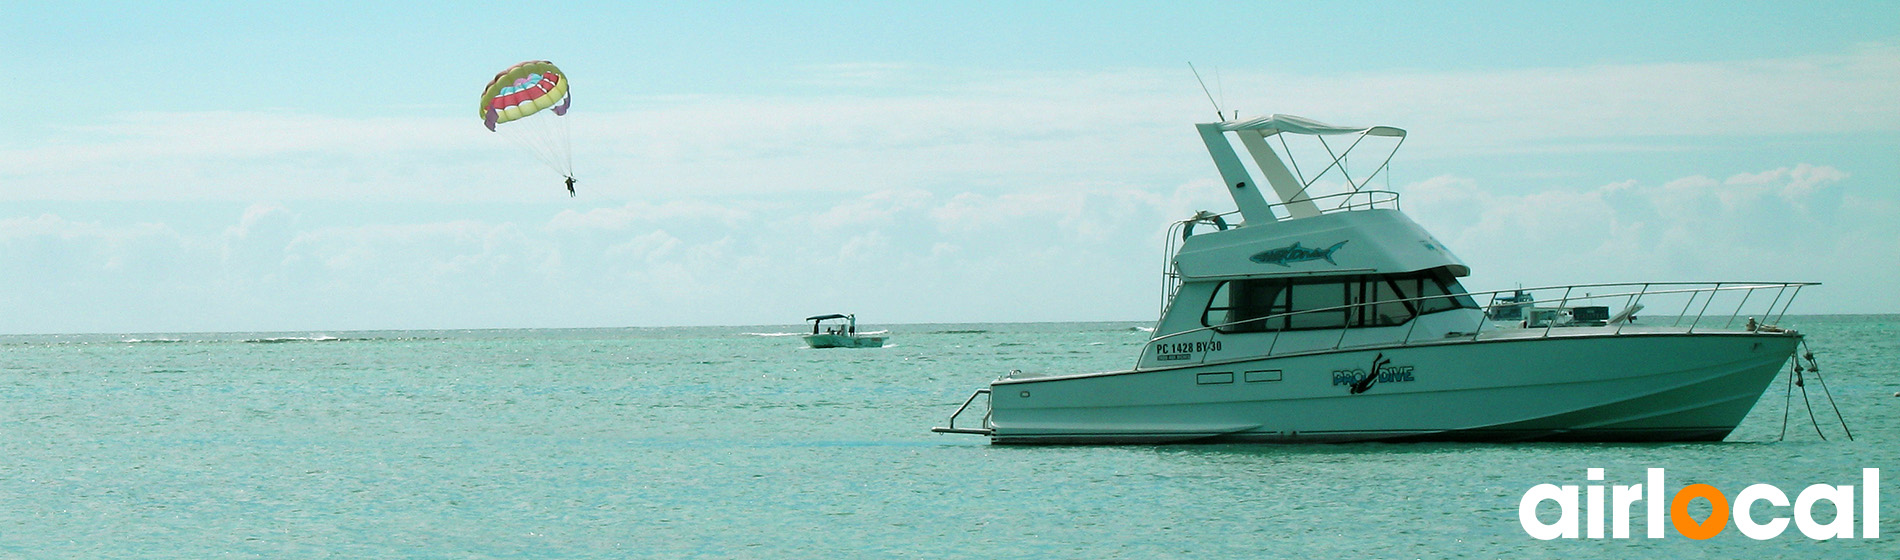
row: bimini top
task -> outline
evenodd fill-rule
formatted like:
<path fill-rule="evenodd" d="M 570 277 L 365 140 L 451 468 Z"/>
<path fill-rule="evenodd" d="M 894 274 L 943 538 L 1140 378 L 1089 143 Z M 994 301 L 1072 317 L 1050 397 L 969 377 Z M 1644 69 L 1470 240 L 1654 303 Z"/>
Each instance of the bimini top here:
<path fill-rule="evenodd" d="M 1303 117 L 1280 114 L 1274 114 L 1250 119 L 1218 123 L 1222 132 L 1245 131 L 1258 131 L 1263 137 L 1284 132 L 1293 134 L 1314 135 L 1364 134 L 1374 136 L 1403 138 L 1406 134 L 1404 130 L 1387 126 L 1363 127 L 1345 127 L 1323 123 Z"/>
<path fill-rule="evenodd" d="M 1273 114 L 1249 119 L 1197 124 L 1196 128 L 1203 140 L 1244 220 L 1243 227 L 1280 221 L 1274 206 L 1283 207 L 1287 219 L 1309 218 L 1322 214 L 1307 189 L 1327 174 L 1336 172 L 1349 183 L 1346 191 L 1356 193 L 1386 168 L 1406 134 L 1405 130 L 1386 126 L 1364 127 L 1342 127 L 1292 115 Z M 1283 133 L 1311 136 L 1324 146 L 1332 162 L 1310 178 L 1295 175 L 1297 168 L 1287 167 L 1293 155 L 1289 150 L 1285 161 L 1266 140 Z M 1393 139 L 1391 150 L 1373 172 L 1356 178 L 1345 173 L 1345 158 L 1369 135 Z M 1270 205 L 1257 185 L 1226 137 L 1230 133 L 1239 138 L 1281 204 Z M 1325 144 L 1326 135 L 1353 135 L 1350 144 L 1339 150 Z"/>
<path fill-rule="evenodd" d="M 809 317 L 804 320 L 811 321 L 816 321 L 848 318 L 848 315 L 838 314 L 829 314 L 827 315 L 822 315 Z"/>

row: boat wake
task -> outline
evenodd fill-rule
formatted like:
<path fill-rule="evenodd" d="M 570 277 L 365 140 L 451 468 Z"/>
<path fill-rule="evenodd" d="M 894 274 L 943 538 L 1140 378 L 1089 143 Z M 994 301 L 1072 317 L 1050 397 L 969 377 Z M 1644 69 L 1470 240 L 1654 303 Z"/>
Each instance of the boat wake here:
<path fill-rule="evenodd" d="M 245 343 L 268 344 L 291 343 L 314 342 L 334 342 L 348 340 L 358 340 L 356 339 L 346 339 L 330 336 L 321 335 L 310 337 L 273 337 L 249 339 L 241 341 Z"/>

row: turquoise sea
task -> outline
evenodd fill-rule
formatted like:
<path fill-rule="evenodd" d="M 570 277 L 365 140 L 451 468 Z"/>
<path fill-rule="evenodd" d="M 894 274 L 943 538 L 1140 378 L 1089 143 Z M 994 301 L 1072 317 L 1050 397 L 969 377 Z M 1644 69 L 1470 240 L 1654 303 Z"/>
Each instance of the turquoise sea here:
<path fill-rule="evenodd" d="M 984 438 L 930 433 L 974 389 L 1008 371 L 1096 371 L 1129 367 L 1146 337 L 1142 323 L 890 325 L 892 345 L 881 349 L 802 349 L 795 326 L 607 329 L 0 336 L 0 558 L 1528 558 L 1900 558 L 1900 329 L 1900 316 L 1791 317 L 1785 324 L 1807 332 L 1831 393 L 1857 439 L 1848 442 L 1814 379 L 1807 383 L 1823 442 L 1795 390 L 1785 440 L 1780 441 L 1786 385 L 1779 380 L 1728 442 L 1716 444 L 1426 444 L 993 447 Z M 1518 526 L 1518 499 L 1538 483 L 1584 485 L 1588 467 L 1607 468 L 1607 484 L 1642 484 L 1645 467 L 1667 467 L 1669 492 L 1691 483 L 1711 484 L 1731 496 L 1750 483 L 1773 483 L 1792 496 L 1812 483 L 1859 485 L 1862 467 L 1882 467 L 1881 539 L 1812 541 L 1792 527 L 1778 539 L 1755 542 L 1731 527 L 1713 539 L 1534 540 Z M 1756 514 L 1787 515 L 1790 507 L 1767 507 Z M 1640 506 L 1631 532 L 1645 531 Z"/>

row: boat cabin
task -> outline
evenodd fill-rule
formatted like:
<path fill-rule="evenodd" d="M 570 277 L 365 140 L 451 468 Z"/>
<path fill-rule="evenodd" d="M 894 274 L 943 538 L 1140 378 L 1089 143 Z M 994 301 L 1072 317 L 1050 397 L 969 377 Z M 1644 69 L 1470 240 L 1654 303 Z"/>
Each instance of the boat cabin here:
<path fill-rule="evenodd" d="M 1388 153 L 1372 172 L 1356 175 L 1344 165 L 1347 154 L 1368 141 L 1386 140 L 1394 153 L 1406 132 L 1392 127 L 1338 127 L 1286 114 L 1197 126 L 1239 210 L 1221 216 L 1204 212 L 1178 225 L 1179 248 L 1170 234 L 1167 307 L 1156 327 L 1156 342 L 1142 357 L 1138 368 L 1177 366 L 1309 349 L 1316 350 L 1406 336 L 1443 337 L 1451 333 L 1468 334 L 1480 307 L 1458 282 L 1470 269 L 1437 240 L 1398 209 L 1398 193 L 1365 188 L 1390 164 Z M 1287 135 L 1309 136 L 1321 143 L 1332 162 L 1311 177 L 1282 159 L 1272 140 L 1291 155 Z M 1235 151 L 1228 135 L 1238 136 L 1255 167 L 1250 171 Z M 1350 137 L 1350 143 L 1337 151 L 1325 138 Z M 1266 189 L 1255 186 L 1254 169 L 1266 178 Z M 1268 188 L 1283 202 L 1269 204 L 1263 192 Z M 1241 224 L 1228 228 L 1226 220 L 1237 213 Z M 1196 225 L 1210 225 L 1214 231 L 1195 234 Z"/>
<path fill-rule="evenodd" d="M 827 334 L 851 336 L 856 333 L 854 314 L 828 314 L 809 317 L 805 320 L 812 322 L 812 335 Z"/>

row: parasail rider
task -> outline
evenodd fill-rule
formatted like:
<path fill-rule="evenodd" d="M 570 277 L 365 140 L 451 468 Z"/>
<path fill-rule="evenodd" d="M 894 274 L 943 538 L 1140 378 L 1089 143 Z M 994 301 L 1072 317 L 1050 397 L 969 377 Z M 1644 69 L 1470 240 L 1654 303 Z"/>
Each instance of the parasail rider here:
<path fill-rule="evenodd" d="M 575 197 L 575 187 L 576 179 L 570 175 L 565 178 L 565 183 L 566 187 L 569 192 L 571 197 Z"/>

